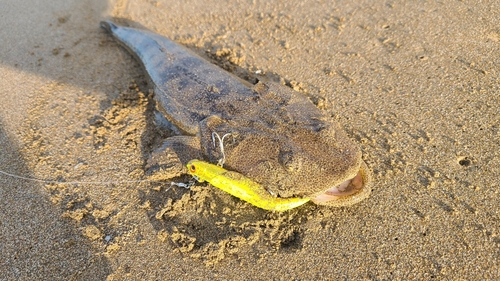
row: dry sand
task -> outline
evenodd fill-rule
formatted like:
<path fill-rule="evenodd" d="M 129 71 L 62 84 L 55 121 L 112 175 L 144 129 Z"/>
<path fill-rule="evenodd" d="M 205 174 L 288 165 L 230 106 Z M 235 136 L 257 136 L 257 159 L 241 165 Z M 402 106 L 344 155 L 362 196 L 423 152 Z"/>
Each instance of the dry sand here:
<path fill-rule="evenodd" d="M 50 184 L 21 180 L 0 174 L 0 280 L 323 280 L 411 280 L 499 280 L 500 249 L 499 174 L 500 156 L 500 2 L 496 1 L 467 1 L 310 1 L 295 5 L 285 1 L 156 1 L 146 0 L 112 1 L 87 0 L 22 1 L 2 0 L 0 7 L 0 170 L 20 175 L 59 181 L 116 181 L 147 179 L 143 167 L 152 148 L 164 137 L 152 123 L 152 110 L 144 75 L 138 63 L 99 28 L 99 20 L 111 17 L 125 18 L 129 24 L 146 27 L 185 45 L 244 78 L 259 77 L 283 80 L 341 123 L 347 133 L 361 145 L 366 163 L 375 172 L 372 197 L 350 208 L 330 208 L 310 205 L 278 215 L 253 208 L 209 186 L 199 185 L 189 191 L 164 184 Z"/>

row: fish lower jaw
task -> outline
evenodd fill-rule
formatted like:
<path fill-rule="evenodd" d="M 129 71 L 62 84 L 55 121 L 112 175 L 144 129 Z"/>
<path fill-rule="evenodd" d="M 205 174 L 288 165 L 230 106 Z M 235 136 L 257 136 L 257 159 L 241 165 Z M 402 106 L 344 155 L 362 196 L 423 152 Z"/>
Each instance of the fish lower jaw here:
<path fill-rule="evenodd" d="M 311 197 L 311 201 L 319 205 L 323 205 L 334 206 L 339 207 L 352 205 L 357 203 L 368 197 L 371 192 L 371 187 L 369 186 L 370 180 L 370 176 L 369 171 L 365 163 L 363 162 L 359 171 L 354 177 L 347 180 L 334 187 L 329 189 L 322 193 L 312 198 Z"/>

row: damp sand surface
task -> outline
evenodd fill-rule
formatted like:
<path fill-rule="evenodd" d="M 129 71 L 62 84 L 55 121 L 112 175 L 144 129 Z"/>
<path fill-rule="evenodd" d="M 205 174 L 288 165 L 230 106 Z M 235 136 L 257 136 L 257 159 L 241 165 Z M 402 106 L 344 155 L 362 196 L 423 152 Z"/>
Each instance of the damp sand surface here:
<path fill-rule="evenodd" d="M 330 279 L 407 280 L 500 279 L 500 196 L 498 187 L 500 152 L 500 5 L 498 1 L 437 3 L 424 1 L 319 1 L 298 3 L 258 1 L 51 1 L 47 3 L 6 0 L 0 12 L 0 96 L 0 169 L 14 174 L 57 181 L 111 182 L 148 179 L 144 166 L 151 151 L 172 133 L 156 127 L 151 94 L 139 63 L 99 28 L 99 20 L 115 17 L 128 24 L 152 30 L 183 45 L 238 76 L 251 82 L 256 79 L 280 81 L 307 97 L 341 126 L 363 151 L 363 159 L 374 173 L 372 197 L 352 207 L 334 208 L 309 204 L 282 214 L 259 210 L 210 186 L 199 184 L 188 190 L 163 183 L 56 184 L 33 182 L 0 175 L 0 280 L 184 280 L 326 280 Z"/>

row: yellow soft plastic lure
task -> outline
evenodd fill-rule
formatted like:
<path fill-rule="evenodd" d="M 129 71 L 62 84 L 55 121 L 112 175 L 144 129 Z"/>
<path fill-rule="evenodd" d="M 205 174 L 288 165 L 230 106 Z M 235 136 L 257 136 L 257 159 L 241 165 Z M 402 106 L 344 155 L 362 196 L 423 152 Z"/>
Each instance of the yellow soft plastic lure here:
<path fill-rule="evenodd" d="M 279 211 L 285 211 L 302 205 L 309 201 L 309 198 L 277 198 L 273 196 L 259 184 L 236 172 L 226 170 L 219 166 L 195 159 L 190 161 L 187 165 L 187 168 L 190 174 L 198 178 L 199 181 L 207 181 L 212 185 L 255 206 L 266 210 Z"/>

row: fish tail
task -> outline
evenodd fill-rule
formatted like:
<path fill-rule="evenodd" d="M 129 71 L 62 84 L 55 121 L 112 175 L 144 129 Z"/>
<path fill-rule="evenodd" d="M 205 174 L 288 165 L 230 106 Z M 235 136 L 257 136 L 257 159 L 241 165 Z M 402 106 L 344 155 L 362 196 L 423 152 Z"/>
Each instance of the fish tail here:
<path fill-rule="evenodd" d="M 100 24 L 101 28 L 105 29 L 107 32 L 112 33 L 113 33 L 114 30 L 118 28 L 113 22 L 109 21 L 101 21 Z"/>

